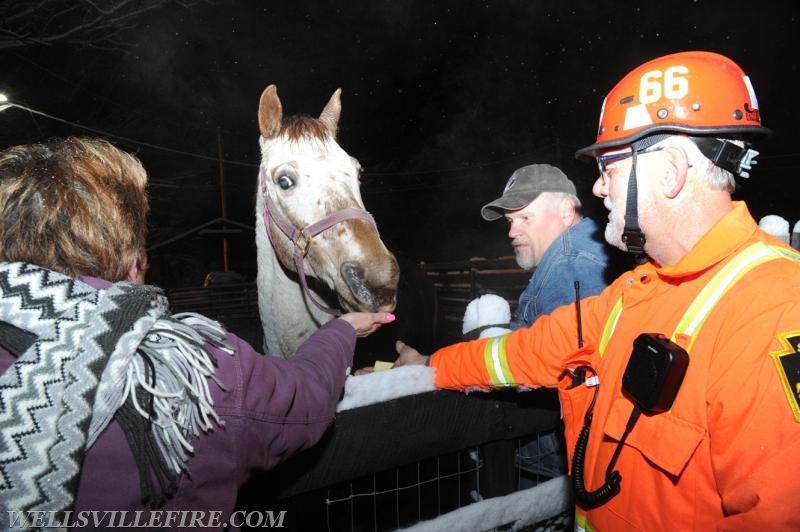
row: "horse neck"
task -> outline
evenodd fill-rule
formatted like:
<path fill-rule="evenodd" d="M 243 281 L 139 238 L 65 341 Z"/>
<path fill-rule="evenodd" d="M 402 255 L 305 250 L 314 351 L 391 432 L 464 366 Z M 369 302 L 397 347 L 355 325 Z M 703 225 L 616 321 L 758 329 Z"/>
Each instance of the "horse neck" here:
<path fill-rule="evenodd" d="M 289 276 L 278 259 L 267 235 L 263 214 L 263 199 L 259 195 L 257 202 L 256 236 L 257 256 L 257 281 L 259 309 L 264 335 L 264 347 L 267 353 L 287 358 L 293 355 L 301 343 L 323 324 L 330 320 L 332 316 L 307 303 L 304 297 L 302 286 L 293 278 Z M 317 294 L 313 296 L 319 298 Z"/>

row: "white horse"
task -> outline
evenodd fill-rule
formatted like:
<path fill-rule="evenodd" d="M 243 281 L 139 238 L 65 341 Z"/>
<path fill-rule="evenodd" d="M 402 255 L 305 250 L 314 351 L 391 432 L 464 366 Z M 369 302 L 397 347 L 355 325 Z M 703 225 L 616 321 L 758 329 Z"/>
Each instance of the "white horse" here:
<path fill-rule="evenodd" d="M 360 164 L 336 143 L 337 126 L 341 110 L 340 89 L 336 90 L 318 118 L 300 115 L 284 117 L 275 85 L 270 85 L 262 92 L 258 113 L 260 136 L 261 159 L 256 207 L 256 237 L 258 264 L 257 283 L 260 315 L 264 332 L 264 346 L 268 354 L 289 357 L 308 336 L 339 312 L 328 307 L 325 296 L 334 293 L 339 305 L 344 311 L 390 311 L 394 309 L 399 272 L 398 263 L 382 242 L 372 217 L 364 208 L 359 187 Z"/>

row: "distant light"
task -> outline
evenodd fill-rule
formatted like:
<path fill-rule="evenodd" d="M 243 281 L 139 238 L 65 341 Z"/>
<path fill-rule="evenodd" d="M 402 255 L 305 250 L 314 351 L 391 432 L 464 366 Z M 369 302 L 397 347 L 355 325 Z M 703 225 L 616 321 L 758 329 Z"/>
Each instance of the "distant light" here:
<path fill-rule="evenodd" d="M 6 104 L 4 105 L 0 105 L 0 112 L 12 106 L 14 105 L 11 103 L 5 103 L 9 101 L 7 96 L 3 93 L 0 93 L 0 104 Z"/>

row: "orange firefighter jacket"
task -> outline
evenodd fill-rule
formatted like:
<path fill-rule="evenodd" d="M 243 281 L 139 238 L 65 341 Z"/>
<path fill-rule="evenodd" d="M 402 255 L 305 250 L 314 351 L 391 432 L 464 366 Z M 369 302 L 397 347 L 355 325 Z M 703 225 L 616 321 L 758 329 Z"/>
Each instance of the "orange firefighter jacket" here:
<path fill-rule="evenodd" d="M 686 375 L 669 412 L 641 416 L 625 442 L 615 467 L 622 477 L 620 492 L 606 504 L 593 509 L 575 508 L 578 529 L 605 531 L 638 530 L 708 531 L 713 530 L 800 530 L 800 265 L 795 251 L 760 230 L 743 203 L 736 202 L 732 211 L 723 217 L 678 264 L 662 267 L 648 262 L 623 275 L 600 294 L 580 301 L 584 349 L 578 349 L 577 306 L 562 306 L 529 327 L 502 336 L 452 345 L 433 353 L 429 364 L 436 368 L 436 385 L 442 388 L 460 389 L 512 386 L 557 387 L 562 404 L 569 462 L 595 388 L 583 385 L 572 387 L 571 368 L 588 363 L 600 378 L 587 449 L 584 476 L 586 490 L 595 490 L 605 482 L 605 472 L 634 405 L 622 391 L 622 377 L 636 337 L 641 333 L 664 333 L 689 352 L 690 359 Z"/>

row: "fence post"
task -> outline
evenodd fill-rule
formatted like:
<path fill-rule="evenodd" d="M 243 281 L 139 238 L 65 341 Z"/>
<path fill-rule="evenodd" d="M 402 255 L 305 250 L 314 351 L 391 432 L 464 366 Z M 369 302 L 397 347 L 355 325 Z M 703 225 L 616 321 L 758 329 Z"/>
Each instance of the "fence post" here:
<path fill-rule="evenodd" d="M 491 498 L 506 495 L 516 490 L 515 453 L 516 444 L 514 440 L 496 440 L 485 444 L 480 447 L 484 467 L 480 469 L 479 475 L 480 483 L 480 493 L 483 498 Z"/>
<path fill-rule="evenodd" d="M 479 295 L 478 284 L 479 270 L 474 267 L 470 267 L 470 288 L 471 298 L 473 299 L 477 298 L 480 294 Z"/>

